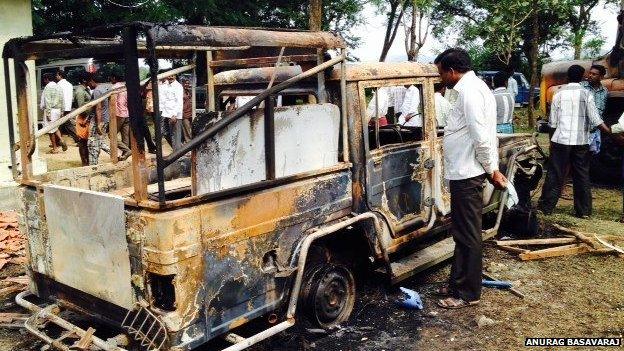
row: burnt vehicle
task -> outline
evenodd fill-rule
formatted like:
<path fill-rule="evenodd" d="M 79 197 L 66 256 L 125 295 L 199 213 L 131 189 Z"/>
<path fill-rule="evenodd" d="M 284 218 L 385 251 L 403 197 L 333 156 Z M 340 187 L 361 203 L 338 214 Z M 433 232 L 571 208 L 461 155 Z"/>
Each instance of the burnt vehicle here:
<path fill-rule="evenodd" d="M 434 65 L 414 63 L 347 64 L 344 40 L 331 33 L 136 23 L 92 29 L 79 35 L 70 33 L 10 40 L 4 50 L 4 69 L 9 72 L 9 58 L 14 59 L 18 101 L 20 174 L 23 198 L 23 229 L 28 234 L 30 291 L 17 296 L 18 304 L 34 312 L 25 324 L 29 331 L 56 348 L 67 349 L 67 335 L 77 335 L 80 344 L 103 350 L 190 350 L 218 337 L 233 343 L 226 350 L 240 350 L 304 321 L 329 329 L 349 319 L 356 295 L 354 270 L 358 265 L 384 273 L 393 284 L 451 257 L 455 246 L 445 231 L 449 226 L 449 194 L 443 178 L 442 137 L 435 118 L 434 84 L 440 81 Z M 66 58 L 124 56 L 132 138 L 132 160 L 62 170 L 34 177 L 28 164 L 37 140 L 46 130 L 30 131 L 24 76 L 28 74 L 24 60 L 60 55 Z M 159 127 L 155 130 L 157 149 L 155 158 L 146 157 L 143 142 L 146 121 L 142 113 L 139 82 L 137 57 L 148 58 L 155 102 L 158 106 L 158 79 L 204 66 L 208 112 L 194 117 L 192 139 L 165 156 Z M 541 151 L 532 134 L 499 135 L 501 167 L 507 178 L 519 185 L 520 198 L 539 181 Z M 420 99 L 412 125 L 380 124 L 380 115 L 393 120 L 383 106 L 382 91 L 397 88 L 411 89 Z M 490 220 L 484 239 L 497 234 L 508 194 L 486 186 L 483 212 Z M 120 335 L 106 340 L 65 320 L 58 311 L 69 309 L 120 329 Z M 158 74 L 158 58 L 173 57 L 189 60 L 189 65 Z M 241 326 L 268 315 L 266 328 L 242 337 Z M 50 322 L 68 331 L 54 339 L 40 326 Z M 56 124 L 92 106 L 97 100 L 71 112 Z M 35 305 L 32 294 L 51 303 L 46 308 Z M 154 123 L 160 126 L 161 116 L 155 112 Z"/>

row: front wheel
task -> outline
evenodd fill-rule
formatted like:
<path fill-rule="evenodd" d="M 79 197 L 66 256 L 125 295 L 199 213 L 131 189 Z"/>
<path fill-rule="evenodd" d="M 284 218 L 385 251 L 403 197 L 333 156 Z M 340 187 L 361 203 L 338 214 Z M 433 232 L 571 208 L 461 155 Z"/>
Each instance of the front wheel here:
<path fill-rule="evenodd" d="M 306 271 L 300 298 L 303 306 L 302 311 L 306 319 L 316 326 L 326 329 L 333 329 L 341 323 L 345 321 L 350 317 L 355 301 L 355 293 L 356 289 L 354 276 L 350 268 L 344 264 L 328 262 L 311 266 Z"/>

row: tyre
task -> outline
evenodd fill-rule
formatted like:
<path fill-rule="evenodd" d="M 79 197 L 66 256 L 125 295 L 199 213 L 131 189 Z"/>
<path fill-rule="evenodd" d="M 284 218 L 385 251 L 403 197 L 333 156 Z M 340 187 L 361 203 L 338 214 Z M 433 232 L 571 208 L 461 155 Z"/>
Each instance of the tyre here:
<path fill-rule="evenodd" d="M 316 327 L 330 330 L 349 319 L 352 312 L 355 301 L 356 292 L 355 279 L 351 268 L 347 265 L 341 263 L 329 262 L 317 262 L 306 267 L 302 287 L 300 294 L 300 305 L 301 303 L 300 315 L 310 324 Z"/>

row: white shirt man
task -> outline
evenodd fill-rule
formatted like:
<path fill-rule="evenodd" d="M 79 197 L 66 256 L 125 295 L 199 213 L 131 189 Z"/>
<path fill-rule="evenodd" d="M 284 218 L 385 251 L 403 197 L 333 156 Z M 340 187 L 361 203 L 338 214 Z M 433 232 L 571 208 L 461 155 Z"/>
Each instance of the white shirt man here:
<path fill-rule="evenodd" d="M 590 130 L 602 124 L 603 122 L 599 115 L 595 105 L 593 94 L 586 90 L 578 83 L 569 83 L 557 92 L 553 98 L 549 123 L 552 128 L 556 128 L 551 140 L 553 142 L 564 145 L 588 145 Z M 581 106 L 582 103 L 587 106 Z"/>
<path fill-rule="evenodd" d="M 422 115 L 420 111 L 421 100 L 420 96 L 420 92 L 418 88 L 411 84 L 406 90 L 402 105 L 400 110 L 401 114 L 399 118 L 399 124 L 410 127 L 422 127 Z"/>
<path fill-rule="evenodd" d="M 367 122 L 370 122 L 371 119 L 375 117 L 380 118 L 386 115 L 390 102 L 389 94 L 391 93 L 390 88 L 386 87 L 379 87 L 373 95 L 367 106 Z M 376 106 L 378 102 L 379 106 Z"/>
<path fill-rule="evenodd" d="M 457 93 L 457 98 L 453 108 L 447 119 L 444 134 L 444 144 L 445 178 L 451 180 L 460 180 L 475 177 L 485 173 L 489 174 L 498 169 L 498 143 L 496 135 L 496 103 L 493 95 L 485 83 L 475 75 L 474 71 L 467 71 L 453 88 Z"/>
<path fill-rule="evenodd" d="M 513 96 L 515 102 L 517 100 L 517 96 L 519 92 L 518 88 L 518 84 L 516 80 L 512 74 L 512 76 L 508 78 L 508 82 L 507 87 Z"/>
<path fill-rule="evenodd" d="M 73 95 L 73 85 L 64 78 L 63 78 L 57 82 L 58 87 L 62 90 L 63 101 L 64 111 L 69 113 L 72 109 Z"/>
<path fill-rule="evenodd" d="M 172 80 L 164 87 L 158 87 L 162 89 L 162 94 L 158 94 L 162 96 L 162 105 L 161 112 L 163 117 L 169 118 L 182 119 L 183 117 L 183 98 L 184 90 L 182 84 L 176 80 Z"/>
<path fill-rule="evenodd" d="M 493 90 L 493 94 L 496 100 L 497 112 L 497 124 L 507 124 L 512 123 L 513 119 L 513 115 L 515 103 L 514 96 L 512 92 L 505 87 L 499 87 Z"/>
<path fill-rule="evenodd" d="M 436 119 L 438 127 L 446 127 L 446 121 L 453 108 L 452 104 L 440 93 L 436 92 L 434 95 L 434 101 L 436 113 Z"/>

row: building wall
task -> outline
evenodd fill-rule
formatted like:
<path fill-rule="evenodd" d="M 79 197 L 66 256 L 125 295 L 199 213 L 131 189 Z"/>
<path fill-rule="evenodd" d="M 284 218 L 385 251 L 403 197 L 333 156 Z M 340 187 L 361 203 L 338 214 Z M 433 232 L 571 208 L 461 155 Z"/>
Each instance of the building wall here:
<path fill-rule="evenodd" d="M 32 12 L 30 0 L 0 0 L 0 47 L 3 47 L 6 41 L 12 37 L 32 35 Z M 8 127 L 8 117 L 5 87 L 4 69 L 0 68 L 0 185 L 5 185 L 12 181 L 9 140 Z M 32 129 L 36 128 L 37 116 L 37 105 L 36 86 L 35 63 L 32 61 L 26 63 L 31 73 L 28 84 L 29 90 L 30 119 L 32 122 Z M 41 173 L 46 171 L 45 164 L 37 152 L 33 156 L 33 172 L 36 174 Z M 16 102 L 14 84 L 14 80 L 11 61 L 11 80 L 13 94 L 12 98 L 13 114 L 13 120 L 17 123 Z M 19 136 L 16 134 L 15 139 L 19 141 Z M 14 130 L 17 132 L 17 125 Z"/>

